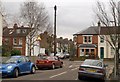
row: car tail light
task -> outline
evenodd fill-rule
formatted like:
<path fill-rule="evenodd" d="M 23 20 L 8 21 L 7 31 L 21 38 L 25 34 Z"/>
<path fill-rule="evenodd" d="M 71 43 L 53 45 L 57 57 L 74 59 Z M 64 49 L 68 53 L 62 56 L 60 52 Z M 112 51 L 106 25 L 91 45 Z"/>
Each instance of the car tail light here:
<path fill-rule="evenodd" d="M 98 71 L 97 69 L 97 73 L 104 73 L 104 70 L 103 69 L 99 69 Z"/>
<path fill-rule="evenodd" d="M 79 68 L 80 71 L 85 71 L 85 68 Z"/>
<path fill-rule="evenodd" d="M 36 63 L 39 63 L 39 60 L 36 60 Z"/>
<path fill-rule="evenodd" d="M 49 63 L 48 59 L 46 62 L 47 63 Z"/>

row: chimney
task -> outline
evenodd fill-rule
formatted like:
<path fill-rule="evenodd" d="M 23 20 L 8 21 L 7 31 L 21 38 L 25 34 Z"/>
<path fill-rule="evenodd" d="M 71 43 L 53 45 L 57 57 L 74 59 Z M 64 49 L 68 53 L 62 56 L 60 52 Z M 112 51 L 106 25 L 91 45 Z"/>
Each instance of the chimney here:
<path fill-rule="evenodd" d="M 98 27 L 102 25 L 101 24 L 99 20 L 98 23 Z"/>
<path fill-rule="evenodd" d="M 21 28 L 25 27 L 23 26 L 22 24 Z"/>
<path fill-rule="evenodd" d="M 18 28 L 17 24 L 15 23 L 13 27 L 16 28 Z"/>
<path fill-rule="evenodd" d="M 98 23 L 99 33 L 100 35 L 101 28 L 101 24 L 99 20 Z"/>

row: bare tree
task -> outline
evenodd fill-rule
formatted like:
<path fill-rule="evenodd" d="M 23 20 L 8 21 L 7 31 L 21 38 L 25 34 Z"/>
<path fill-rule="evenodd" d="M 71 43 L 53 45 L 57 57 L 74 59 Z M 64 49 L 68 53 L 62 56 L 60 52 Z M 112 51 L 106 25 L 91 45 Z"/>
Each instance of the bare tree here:
<path fill-rule="evenodd" d="M 115 78 L 118 77 L 119 70 L 118 66 L 119 68 L 119 56 L 120 42 L 120 37 L 119 33 L 120 27 L 119 28 L 120 23 L 119 25 L 120 21 L 120 17 L 119 19 L 120 15 L 119 17 L 120 13 L 120 5 L 119 7 L 120 3 L 119 5 L 118 2 L 113 1 L 115 0 L 110 0 L 109 2 L 109 6 L 108 10 L 106 6 L 103 2 L 97 1 L 97 11 L 95 11 L 96 15 L 98 19 L 102 24 L 104 26 L 108 28 L 107 35 L 108 35 L 110 36 L 108 37 L 109 36 L 106 36 L 106 41 L 112 46 L 115 51 L 115 56 L 114 54 L 115 60 L 115 65 L 114 70 L 115 68 L 114 73 Z M 112 26 L 111 25 L 112 22 Z M 111 37 L 110 38 L 110 39 L 108 38 Z M 112 28 L 112 31 L 111 29 Z"/>
<path fill-rule="evenodd" d="M 32 46 L 33 45 L 35 41 L 32 40 L 33 37 L 37 36 L 42 32 L 46 31 L 47 29 L 48 33 L 51 29 L 52 31 L 52 25 L 51 27 L 50 22 L 48 14 L 46 10 L 45 9 L 45 5 L 44 7 L 43 3 L 38 3 L 34 1 L 35 2 L 31 2 L 27 1 L 29 2 L 23 2 L 25 3 L 21 5 L 21 18 L 23 18 L 23 22 L 28 25 L 29 25 L 30 29 L 31 27 L 31 32 L 29 34 L 28 40 L 29 39 L 28 43 L 29 49 L 28 47 L 29 53 L 30 57 L 31 56 L 31 52 Z"/>

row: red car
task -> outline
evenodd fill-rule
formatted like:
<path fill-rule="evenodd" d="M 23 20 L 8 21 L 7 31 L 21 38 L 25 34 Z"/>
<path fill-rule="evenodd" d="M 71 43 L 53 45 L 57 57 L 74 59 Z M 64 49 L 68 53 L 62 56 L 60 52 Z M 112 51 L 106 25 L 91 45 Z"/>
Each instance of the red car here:
<path fill-rule="evenodd" d="M 36 59 L 36 65 L 38 69 L 45 68 L 49 68 L 56 69 L 54 68 L 58 67 L 62 68 L 63 66 L 63 61 L 61 61 L 58 57 L 52 56 L 42 56 L 44 57 L 40 57 L 37 61 Z"/>

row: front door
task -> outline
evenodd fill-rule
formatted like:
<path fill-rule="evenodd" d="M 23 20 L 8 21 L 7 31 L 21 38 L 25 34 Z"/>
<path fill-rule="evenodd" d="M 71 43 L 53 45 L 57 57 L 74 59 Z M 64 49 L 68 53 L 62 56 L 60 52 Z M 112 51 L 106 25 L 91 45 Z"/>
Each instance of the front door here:
<path fill-rule="evenodd" d="M 100 47 L 100 58 L 103 59 L 104 57 L 104 47 Z"/>

